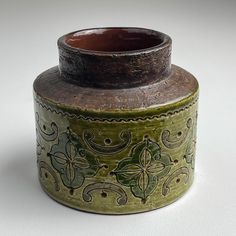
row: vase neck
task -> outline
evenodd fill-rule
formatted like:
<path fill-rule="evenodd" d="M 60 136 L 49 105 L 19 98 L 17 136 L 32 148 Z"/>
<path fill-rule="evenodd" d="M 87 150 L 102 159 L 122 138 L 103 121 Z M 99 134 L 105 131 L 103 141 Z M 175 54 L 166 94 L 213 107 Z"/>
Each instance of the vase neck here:
<path fill-rule="evenodd" d="M 171 66 L 171 38 L 163 33 L 151 30 L 139 28 L 97 28 L 78 31 L 61 37 L 58 41 L 59 55 L 59 68 L 62 78 L 84 87 L 90 87 L 110 89 L 115 89 L 141 86 L 154 83 L 159 81 L 166 77 L 170 74 Z"/>

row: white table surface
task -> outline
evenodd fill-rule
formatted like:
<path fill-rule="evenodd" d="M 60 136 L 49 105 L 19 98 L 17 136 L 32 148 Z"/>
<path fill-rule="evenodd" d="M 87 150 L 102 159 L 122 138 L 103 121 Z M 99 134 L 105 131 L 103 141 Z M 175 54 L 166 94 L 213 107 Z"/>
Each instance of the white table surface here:
<path fill-rule="evenodd" d="M 0 8 L 0 132 L 0 235 L 21 235 L 25 236 L 52 235 L 99 235 L 104 236 L 127 235 L 198 235 L 211 235 L 236 236 L 236 231 L 236 1 L 201 0 L 197 1 L 190 0 L 178 1 L 119 1 L 105 0 L 94 1 L 57 1 L 4 1 L 0 0 Z M 44 70 L 58 64 L 58 55 L 56 41 L 59 36 L 74 30 L 98 26 L 136 26 L 150 28 L 164 32 L 170 35 L 173 40 L 172 62 L 188 70 L 198 78 L 201 90 L 199 108 L 198 139 L 195 181 L 191 189 L 185 196 L 175 203 L 167 207 L 147 213 L 123 216 L 111 216 L 91 214 L 78 211 L 65 207 L 53 201 L 41 190 L 37 178 L 35 147 L 35 133 L 32 91 L 32 84 L 35 77 Z"/>

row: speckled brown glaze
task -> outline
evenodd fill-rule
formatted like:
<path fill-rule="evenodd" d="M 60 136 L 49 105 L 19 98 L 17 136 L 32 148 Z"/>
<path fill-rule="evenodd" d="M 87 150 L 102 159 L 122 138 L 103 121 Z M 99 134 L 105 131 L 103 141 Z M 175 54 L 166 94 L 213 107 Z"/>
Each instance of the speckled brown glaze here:
<path fill-rule="evenodd" d="M 141 32 L 146 32 L 157 37 L 158 45 L 149 48 L 132 51 L 118 51 L 113 52 L 101 51 L 92 51 L 79 48 L 74 48 L 65 42 L 70 37 L 75 37 L 80 31 L 63 36 L 58 41 L 60 60 L 59 66 L 48 70 L 41 74 L 35 82 L 34 87 L 39 95 L 53 101 L 59 102 L 63 104 L 77 107 L 78 105 L 82 109 L 96 109 L 98 108 L 111 110 L 116 109 L 127 109 L 144 108 L 167 103 L 189 96 L 193 90 L 198 90 L 198 84 L 192 75 L 181 68 L 170 64 L 171 56 L 171 40 L 168 36 L 158 32 L 144 29 L 140 29 Z M 139 29 L 114 29 L 115 33 L 124 31 L 139 32 Z M 85 32 L 95 31 L 96 33 L 96 29 L 85 30 Z M 108 28 L 107 31 L 113 31 L 113 29 Z"/>
<path fill-rule="evenodd" d="M 172 72 L 167 78 L 157 83 L 145 86 L 122 89 L 99 89 L 87 87 L 76 86 L 72 83 L 69 83 L 65 80 L 61 78 L 58 67 L 51 68 L 39 76 L 34 85 L 36 90 L 39 95 L 49 100 L 56 101 L 62 104 L 69 105 L 72 107 L 79 107 L 82 109 L 96 110 L 98 107 L 105 110 L 124 109 L 137 109 L 161 105 L 180 99 L 186 98 L 191 94 L 193 90 L 197 90 L 198 86 L 197 82 L 191 74 L 179 67 L 172 65 Z"/>

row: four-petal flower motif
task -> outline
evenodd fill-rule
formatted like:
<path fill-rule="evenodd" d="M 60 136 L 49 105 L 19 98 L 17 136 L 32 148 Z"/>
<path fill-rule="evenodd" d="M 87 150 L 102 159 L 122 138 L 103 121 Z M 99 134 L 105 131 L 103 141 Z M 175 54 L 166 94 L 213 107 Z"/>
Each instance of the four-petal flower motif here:
<path fill-rule="evenodd" d="M 132 149 L 131 153 L 131 157 L 125 159 L 120 162 L 114 172 L 119 183 L 128 187 L 130 187 L 133 194 L 135 196 L 142 199 L 142 202 L 145 203 L 148 197 L 155 189 L 157 185 L 159 179 L 165 176 L 169 171 L 171 167 L 171 161 L 169 157 L 161 154 L 160 146 L 155 142 L 151 141 L 151 140 L 147 138 L 139 143 Z"/>
<path fill-rule="evenodd" d="M 99 164 L 97 160 L 90 152 L 83 148 L 76 134 L 71 133 L 73 132 L 68 131 L 63 133 L 59 136 L 58 143 L 52 146 L 51 150 L 48 154 L 50 157 L 52 165 L 60 174 L 62 180 L 65 186 L 72 189 L 81 187 L 84 181 L 85 177 L 90 177 L 95 175 L 99 168 Z"/>

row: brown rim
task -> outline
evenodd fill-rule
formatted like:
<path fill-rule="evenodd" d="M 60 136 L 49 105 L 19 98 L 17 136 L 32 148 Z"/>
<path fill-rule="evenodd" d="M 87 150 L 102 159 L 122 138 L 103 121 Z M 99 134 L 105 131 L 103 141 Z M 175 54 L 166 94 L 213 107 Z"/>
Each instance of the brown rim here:
<path fill-rule="evenodd" d="M 58 39 L 58 46 L 63 49 L 68 51 L 86 54 L 101 55 L 113 55 L 115 54 L 119 56 L 126 55 L 124 56 L 160 50 L 171 45 L 171 38 L 167 35 L 158 31 L 153 30 L 144 28 L 132 27 L 105 27 L 103 28 L 91 28 L 75 31 L 67 34 L 63 36 Z M 114 47 L 114 41 L 121 46 L 119 48 L 115 48 L 115 50 L 112 50 L 111 45 L 109 49 L 109 40 L 112 41 L 112 47 Z M 127 44 L 129 35 L 132 39 L 128 46 L 124 47 L 125 44 Z"/>

